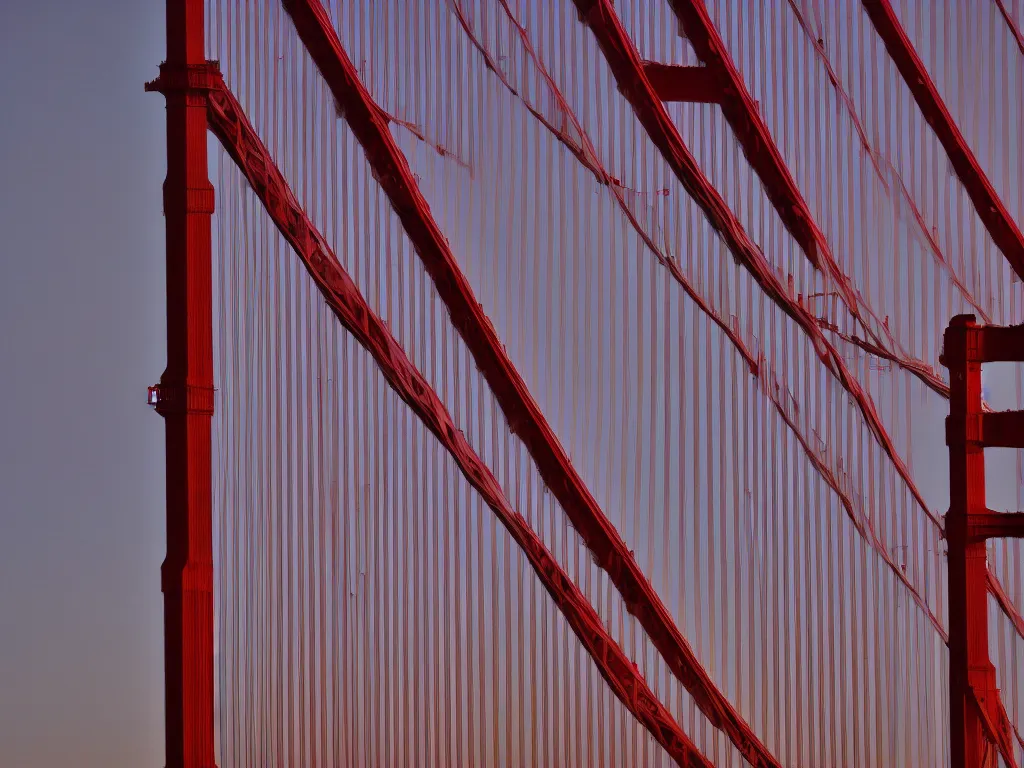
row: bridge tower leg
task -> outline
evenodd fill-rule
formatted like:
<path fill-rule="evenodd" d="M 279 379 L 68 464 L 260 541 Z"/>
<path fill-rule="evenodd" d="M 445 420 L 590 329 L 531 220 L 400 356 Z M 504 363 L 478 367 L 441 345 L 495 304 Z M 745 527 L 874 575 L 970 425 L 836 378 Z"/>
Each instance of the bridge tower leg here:
<path fill-rule="evenodd" d="M 160 77 L 146 88 L 166 95 L 168 170 L 163 190 L 166 236 L 168 365 L 151 400 L 165 420 L 166 454 L 167 555 L 160 571 L 164 596 L 166 768 L 215 768 L 214 719 L 212 506 L 211 469 L 211 429 L 214 399 L 212 328 L 211 218 L 214 208 L 214 191 L 208 176 L 206 96 L 216 65 L 205 61 L 204 0 L 167 0 L 167 58 L 160 68 Z"/>
<path fill-rule="evenodd" d="M 995 670 L 989 658 L 987 595 L 987 554 L 985 541 L 969 533 L 969 517 L 986 512 L 984 449 L 979 428 L 982 409 L 981 378 L 981 330 L 970 316 L 958 316 L 952 320 L 944 339 L 944 362 L 950 372 L 950 415 L 946 425 L 950 459 L 950 505 L 945 525 L 948 547 L 951 768 L 985 768 L 986 741 L 979 705 L 987 709 L 990 697 L 997 695 Z M 990 764 L 995 765 L 995 752 L 993 748 Z"/>

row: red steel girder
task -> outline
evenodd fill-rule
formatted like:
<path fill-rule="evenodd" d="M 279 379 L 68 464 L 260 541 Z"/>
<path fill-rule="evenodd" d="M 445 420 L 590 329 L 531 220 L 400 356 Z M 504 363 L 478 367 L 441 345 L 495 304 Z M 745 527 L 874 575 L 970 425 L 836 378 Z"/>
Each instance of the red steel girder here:
<path fill-rule="evenodd" d="M 441 400 L 392 335 L 386 324 L 374 313 L 325 240 L 307 216 L 234 96 L 222 82 L 209 99 L 210 127 L 244 175 L 282 235 L 289 241 L 338 320 L 373 357 L 388 383 L 450 453 L 471 485 L 477 490 L 525 554 L 539 578 L 615 694 L 680 765 L 711 766 L 657 698 L 630 659 L 608 633 L 596 611 L 525 520 L 510 505 L 496 479 L 451 418 Z"/>
<path fill-rule="evenodd" d="M 674 65 L 645 61 L 643 65 L 646 76 L 662 101 L 670 102 L 721 103 L 722 93 L 711 68 L 703 66 L 692 66 Z"/>
<path fill-rule="evenodd" d="M 970 693 L 971 702 L 976 708 L 981 719 L 982 728 L 989 740 L 996 745 L 999 752 L 1007 764 L 1007 768 L 1018 768 L 1018 764 L 1015 759 L 1015 747 L 1013 743 L 1013 729 L 998 693 L 994 702 L 986 703 L 984 695 L 972 687 Z M 983 768 L 980 763 L 978 768 Z"/>
<path fill-rule="evenodd" d="M 857 293 L 835 259 L 826 238 L 816 223 L 812 213 L 760 113 L 759 107 L 748 91 L 702 0 L 668 0 L 689 42 L 717 81 L 723 113 L 737 138 L 749 163 L 761 180 L 767 195 L 785 226 L 813 264 L 831 275 L 837 290 L 848 308 L 876 342 L 875 346 L 881 349 L 883 335 L 890 343 L 895 344 L 888 331 L 860 300 Z M 930 385 L 923 362 L 888 353 L 887 357 L 921 378 Z M 876 326 L 869 325 L 868 315 Z"/>
<path fill-rule="evenodd" d="M 1004 411 L 970 414 L 965 418 L 954 415 L 947 418 L 947 444 L 965 442 L 983 448 L 1024 448 L 1024 411 Z"/>
<path fill-rule="evenodd" d="M 996 687 L 995 672 L 988 655 L 987 584 L 986 546 L 984 541 L 971 541 L 966 530 L 970 512 L 985 509 L 985 477 L 983 448 L 970 438 L 968 420 L 981 413 L 981 389 L 980 364 L 970 359 L 969 348 L 973 341 L 973 318 L 956 317 L 945 333 L 944 349 L 951 380 L 950 415 L 947 420 L 947 439 L 950 461 L 950 508 L 946 518 L 949 616 L 951 761 L 953 768 L 981 768 L 985 745 L 982 718 L 986 705 L 975 706 L 975 697 L 987 703 Z"/>
<path fill-rule="evenodd" d="M 697 56 L 706 64 L 717 84 L 723 113 L 733 130 L 749 163 L 761 179 L 768 197 L 784 224 L 812 263 L 822 269 L 823 256 L 828 253 L 828 246 L 772 137 L 730 56 L 702 0 L 668 0 Z M 850 303 L 852 296 L 843 296 Z M 846 282 L 836 274 L 837 281 Z"/>
<path fill-rule="evenodd" d="M 712 225 L 720 234 L 734 256 L 750 273 L 767 296 L 794 320 L 811 339 L 819 358 L 855 401 L 873 435 L 886 453 L 918 503 L 932 522 L 941 527 L 941 521 L 932 513 L 901 459 L 872 402 L 848 368 L 842 356 L 824 336 L 814 315 L 792 296 L 776 274 L 758 246 L 753 242 L 718 191 L 705 176 L 690 153 L 662 103 L 645 77 L 640 60 L 609 0 L 574 0 L 582 21 L 591 28 L 615 77 L 619 89 L 630 102 L 637 117 L 683 186 L 702 209 Z"/>
<path fill-rule="evenodd" d="M 969 515 L 967 526 L 968 537 L 972 540 L 982 540 L 990 538 L 1024 538 L 1024 512 L 1002 513 L 988 510 L 983 513 L 974 513 Z"/>
<path fill-rule="evenodd" d="M 926 120 L 932 128 L 947 154 L 977 213 L 996 245 L 1004 254 L 1016 274 L 1024 280 L 1024 237 L 1003 204 L 959 130 L 888 0 L 863 0 L 863 6 L 901 75 L 914 97 Z"/>
<path fill-rule="evenodd" d="M 620 90 L 631 103 L 635 113 L 681 182 L 702 208 L 715 228 L 724 238 L 732 251 L 749 270 L 768 295 L 804 328 L 814 341 L 820 357 L 857 402 L 871 430 L 887 453 L 929 519 L 943 531 L 944 525 L 932 513 L 914 484 L 873 408 L 837 353 L 818 331 L 809 328 L 817 322 L 804 308 L 791 299 L 771 271 L 759 249 L 750 240 L 718 193 L 702 174 L 643 73 L 643 67 L 609 0 L 574 0 L 582 21 L 591 28 L 613 72 Z M 1020 635 L 1024 638 L 1024 620 L 1008 600 L 994 575 L 987 573 L 987 586 Z M 937 627 L 945 642 L 947 636 Z"/>
<path fill-rule="evenodd" d="M 767 369 L 764 360 L 755 358 L 733 326 L 717 314 L 688 280 L 676 262 L 662 257 L 657 244 L 652 241 L 632 213 L 615 181 L 597 161 L 596 151 L 564 98 L 533 51 L 524 29 L 519 27 L 518 32 L 540 72 L 548 82 L 560 106 L 566 113 L 580 136 L 580 143 L 566 142 L 559 129 L 550 123 L 524 99 L 523 104 L 577 159 L 602 184 L 607 185 L 618 201 L 623 214 L 669 273 L 703 312 L 711 318 L 732 342 L 753 375 L 759 379 L 762 391 L 777 410 L 784 422 L 791 430 L 818 474 L 837 495 L 845 511 L 857 530 L 905 587 L 914 601 L 930 621 L 945 643 L 949 639 L 946 630 L 885 545 L 867 522 L 865 515 L 838 477 L 816 451 L 773 384 L 773 377 L 764 375 Z M 911 361 L 854 336 L 844 334 L 837 328 L 819 320 L 819 325 L 874 354 L 882 356 L 905 368 L 918 377 L 928 386 L 948 398 L 948 385 L 929 367 L 918 361 Z M 468 20 L 458 2 L 454 2 L 451 7 L 472 44 L 480 53 L 498 78 L 513 95 L 517 94 L 473 32 Z M 1011 607 L 1005 601 L 1000 604 L 1018 627 L 1024 627 L 1024 621 L 1015 621 L 1009 611 Z M 499 2 L 515 26 L 515 21 L 505 0 Z M 647 62 L 643 65 L 648 73 L 652 63 Z M 933 520 L 937 527 L 942 528 L 937 520 Z"/>
<path fill-rule="evenodd" d="M 754 766 L 779 766 L 774 758 L 704 670 L 627 547 L 580 478 L 505 351 L 498 336 L 474 294 L 415 181 L 407 161 L 388 130 L 386 117 L 366 90 L 332 26 L 330 19 L 319 0 L 282 0 L 299 35 L 335 97 L 349 125 L 366 152 L 371 165 L 433 281 L 455 325 L 493 391 L 512 430 L 525 444 L 541 475 L 599 565 L 606 572 L 671 669 L 682 682 L 710 722 L 724 731 Z"/>
<path fill-rule="evenodd" d="M 860 318 L 859 302 L 848 280 L 841 270 L 787 166 L 729 54 L 702 0 L 669 0 L 687 38 L 700 58 L 718 82 L 717 89 L 723 112 L 738 139 L 749 162 L 758 174 L 772 203 L 787 228 L 816 266 L 827 268 L 836 282 L 848 307 Z M 938 378 L 919 361 L 905 360 L 874 345 L 875 353 L 892 360 L 920 378 L 934 389 Z M 877 334 L 865 324 L 865 328 L 877 339 Z"/>
<path fill-rule="evenodd" d="M 763 392 L 796 438 L 806 456 L 820 476 L 835 493 L 854 526 L 902 584 L 945 642 L 948 638 L 945 628 L 868 523 L 863 511 L 836 474 L 819 455 L 778 392 L 763 358 L 759 359 L 753 355 L 734 326 L 718 315 L 689 281 L 675 260 L 664 258 L 659 252 L 659 248 L 632 214 L 617 183 L 598 162 L 597 153 L 575 115 L 533 51 L 524 29 L 518 27 L 518 33 L 542 75 L 548 82 L 560 106 L 569 117 L 580 138 L 580 144 L 566 141 L 559 130 L 524 100 L 524 107 L 555 136 L 600 183 L 606 185 L 619 203 L 622 213 L 672 277 L 695 303 L 728 337 L 754 376 L 758 378 Z M 908 369 L 928 386 L 948 398 L 948 385 L 923 363 L 908 361 L 854 336 L 843 335 L 836 327 L 828 327 L 832 332 L 876 355 L 881 355 Z M 518 94 L 473 32 L 468 20 L 458 2 L 453 2 L 451 7 L 472 44 L 484 58 L 495 75 L 514 96 Z M 673 67 L 647 62 L 643 66 L 649 77 L 651 67 Z M 514 18 L 505 0 L 499 1 L 514 25 Z"/>
<path fill-rule="evenodd" d="M 165 420 L 167 553 L 161 568 L 161 587 L 164 597 L 165 757 L 166 768 L 215 768 L 214 715 L 214 646 L 211 437 L 214 398 L 213 364 L 211 219 L 214 208 L 214 190 L 208 177 L 206 94 L 217 73 L 204 55 L 204 0 L 166 0 L 167 60 L 161 65 L 159 78 L 145 88 L 165 95 L 167 119 L 167 174 L 163 190 L 166 237 L 167 303 L 167 366 L 161 378 L 156 409 Z"/>
<path fill-rule="evenodd" d="M 950 412 L 946 425 L 950 462 L 950 507 L 946 519 L 949 615 L 951 765 L 955 768 L 983 768 L 988 742 L 994 742 L 1009 765 L 1015 766 L 1013 737 L 1000 698 L 994 667 L 990 661 L 987 592 L 997 585 L 987 566 L 986 537 L 1019 531 L 1024 515 L 994 513 L 985 506 L 986 486 L 984 447 L 1007 442 L 1002 433 L 991 443 L 986 434 L 988 417 L 1001 417 L 1000 430 L 1024 421 L 1024 413 L 982 413 L 981 368 L 985 352 L 985 337 L 990 329 L 978 326 L 971 314 L 954 317 L 945 333 L 942 358 L 950 373 Z M 994 341 L 1005 338 L 1005 334 L 989 334 Z"/>
<path fill-rule="evenodd" d="M 523 97 L 509 81 L 474 32 L 467 16 L 457 0 L 452 0 L 450 7 L 473 47 L 478 51 L 491 71 L 512 95 L 574 156 L 581 166 L 594 175 L 596 181 L 610 190 L 624 216 L 641 239 L 699 309 L 729 338 L 753 375 L 757 375 L 758 360 L 748 348 L 736 327 L 728 320 L 717 313 L 683 272 L 677 261 L 665 256 L 658 245 L 637 218 L 627 201 L 621 183 L 610 174 L 599 161 L 596 149 L 568 103 L 532 47 L 525 29 L 519 26 L 506 0 L 499 0 L 499 4 L 514 27 L 534 64 L 548 85 L 559 107 L 565 114 L 579 137 L 579 142 L 567 140 L 561 129 L 552 123 Z"/>
<path fill-rule="evenodd" d="M 992 362 L 1011 362 L 1024 360 L 1024 325 L 999 327 L 995 326 L 985 326 L 981 335 L 979 354 L 979 362 L 985 363 Z"/>

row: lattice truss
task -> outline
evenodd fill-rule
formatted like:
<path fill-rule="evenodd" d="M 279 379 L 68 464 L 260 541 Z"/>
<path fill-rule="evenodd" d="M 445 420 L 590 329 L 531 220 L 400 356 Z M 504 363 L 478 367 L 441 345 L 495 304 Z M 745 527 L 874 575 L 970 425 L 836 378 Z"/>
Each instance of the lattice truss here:
<path fill-rule="evenodd" d="M 217 156 L 215 506 L 220 766 L 922 766 L 948 763 L 946 575 L 941 527 L 949 493 L 943 426 L 949 392 L 938 362 L 943 327 L 959 312 L 1004 325 L 1024 321 L 1019 272 L 1023 270 L 1024 3 L 1007 0 L 840 0 L 618 0 L 388 0 L 353 2 L 208 0 L 207 45 L 224 78 L 209 95 L 210 126 L 225 150 Z M 1011 733 L 1024 729 L 1024 576 L 1017 542 L 1001 541 L 990 549 L 992 649 Z M 1016 453 L 990 460 L 990 505 L 1023 510 L 1024 464 Z M 992 407 L 1021 407 L 1021 372 L 997 367 L 985 393 Z M 1002 761 L 1023 759 L 1017 734 Z"/>

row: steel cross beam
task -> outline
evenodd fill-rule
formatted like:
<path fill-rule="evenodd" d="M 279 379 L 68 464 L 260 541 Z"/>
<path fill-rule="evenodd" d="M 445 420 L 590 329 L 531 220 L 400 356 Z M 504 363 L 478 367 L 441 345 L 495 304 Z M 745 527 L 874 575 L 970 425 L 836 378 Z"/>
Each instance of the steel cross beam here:
<path fill-rule="evenodd" d="M 985 512 L 972 514 L 969 518 L 967 533 L 970 541 L 978 540 L 982 541 L 991 538 L 1024 538 L 1024 512 L 1001 513 L 988 510 Z"/>
<path fill-rule="evenodd" d="M 1002 0 L 994 0 L 1008 28 L 1013 36 L 1022 54 L 1024 54 L 1024 37 Z"/>
<path fill-rule="evenodd" d="M 407 356 L 382 319 L 375 314 L 326 241 L 308 217 L 232 93 L 221 80 L 209 96 L 209 126 L 248 181 L 274 223 L 298 255 L 335 317 L 373 357 L 386 381 L 453 457 L 466 479 L 477 490 L 529 560 L 534 571 L 615 694 L 680 765 L 711 768 L 710 762 L 703 756 L 651 690 L 631 660 L 604 627 L 596 611 L 525 520 L 511 506 L 495 477 L 454 423 L 434 389 Z"/>
<path fill-rule="evenodd" d="M 1024 238 L 982 169 L 947 108 L 888 0 L 863 0 L 863 6 L 925 118 L 937 136 L 977 212 L 996 245 L 1004 254 L 1016 274 L 1024 280 Z"/>
<path fill-rule="evenodd" d="M 994 513 L 986 507 L 984 451 L 985 447 L 1024 447 L 1024 411 L 982 413 L 981 386 L 981 365 L 986 362 L 1016 360 L 1024 363 L 1024 326 L 997 328 L 977 325 L 973 314 L 954 317 L 945 333 L 941 363 L 950 370 L 950 413 L 946 421 L 946 437 L 950 458 L 950 508 L 946 518 L 945 532 L 948 544 L 951 751 L 953 768 L 983 768 L 987 741 L 994 741 L 1007 764 L 1015 766 L 1011 728 L 1001 703 L 993 665 L 989 657 L 987 596 L 993 577 L 988 573 L 986 539 L 1001 536 L 1024 536 L 1024 516 L 1020 513 Z"/>
<path fill-rule="evenodd" d="M 643 64 L 644 71 L 652 86 L 662 100 L 668 102 L 713 103 L 720 103 L 723 97 L 721 89 L 715 79 L 713 70 L 706 66 L 689 66 L 665 64 L 646 60 Z"/>
<path fill-rule="evenodd" d="M 547 485 L 594 556 L 597 564 L 608 573 L 631 613 L 635 615 L 675 676 L 681 681 L 710 722 L 724 732 L 755 767 L 779 764 L 705 671 L 621 537 L 584 484 L 509 357 L 472 290 L 415 181 L 407 161 L 388 130 L 387 117 L 371 97 L 342 46 L 329 17 L 319 0 L 282 0 L 303 43 L 342 109 L 343 115 L 365 151 L 370 164 L 431 277 L 455 325 L 492 390 L 513 433 L 522 440 Z"/>

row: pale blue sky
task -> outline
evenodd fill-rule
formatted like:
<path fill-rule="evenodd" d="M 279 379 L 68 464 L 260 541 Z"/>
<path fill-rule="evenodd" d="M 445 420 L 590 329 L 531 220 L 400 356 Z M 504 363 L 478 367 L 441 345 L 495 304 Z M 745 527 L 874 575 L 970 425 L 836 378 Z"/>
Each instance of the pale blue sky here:
<path fill-rule="evenodd" d="M 163 758 L 161 612 L 158 566 L 163 556 L 163 424 L 145 404 L 146 386 L 158 378 L 164 364 L 163 231 L 160 192 L 165 166 L 162 96 L 143 93 L 143 82 L 155 75 L 165 47 L 163 2 L 100 0 L 96 2 L 0 3 L 0 162 L 0 489 L 0 765 L 10 768 L 161 766 Z"/>

